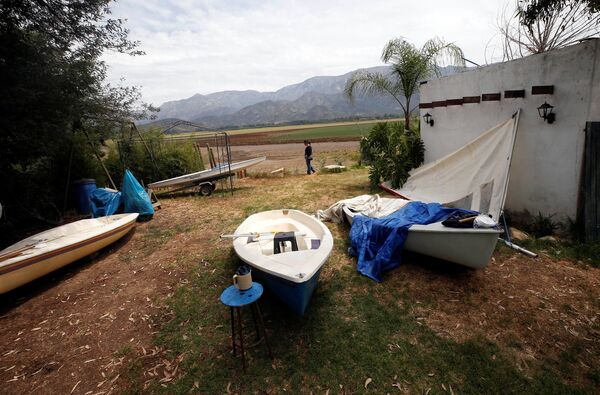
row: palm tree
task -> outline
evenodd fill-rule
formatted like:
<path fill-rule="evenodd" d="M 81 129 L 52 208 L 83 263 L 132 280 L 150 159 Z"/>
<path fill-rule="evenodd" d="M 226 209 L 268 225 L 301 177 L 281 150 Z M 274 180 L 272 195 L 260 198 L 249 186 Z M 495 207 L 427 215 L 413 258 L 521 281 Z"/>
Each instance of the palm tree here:
<path fill-rule="evenodd" d="M 344 92 L 349 101 L 353 101 L 356 93 L 371 95 L 389 94 L 398 102 L 404 114 L 405 122 L 405 129 L 410 130 L 410 115 L 415 108 L 410 107 L 411 97 L 416 91 L 420 81 L 433 75 L 440 76 L 440 68 L 445 65 L 451 65 L 457 67 L 465 67 L 462 49 L 452 43 L 446 43 L 439 38 L 429 39 L 420 50 L 402 38 L 396 38 L 388 42 L 384 48 L 381 57 L 383 62 L 391 65 L 392 69 L 390 75 L 362 70 L 353 74 L 346 83 Z"/>

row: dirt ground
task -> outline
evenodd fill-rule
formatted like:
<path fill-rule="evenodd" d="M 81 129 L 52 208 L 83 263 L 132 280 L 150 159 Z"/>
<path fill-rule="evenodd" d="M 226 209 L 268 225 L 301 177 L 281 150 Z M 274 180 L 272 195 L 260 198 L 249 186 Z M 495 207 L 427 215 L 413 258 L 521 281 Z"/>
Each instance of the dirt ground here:
<path fill-rule="evenodd" d="M 149 253 L 145 248 L 144 234 L 148 226 L 168 228 L 171 221 L 184 221 L 182 207 L 168 205 L 151 222 L 139 224 L 134 232 L 96 255 L 71 265 L 8 294 L 1 295 L 0 324 L 2 328 L 2 337 L 0 341 L 0 381 L 4 383 L 0 392 L 13 393 L 75 393 L 79 394 L 110 393 L 119 388 L 120 380 L 125 373 L 123 362 L 127 353 L 134 350 L 150 355 L 159 353 L 152 345 L 152 336 L 155 331 L 153 320 L 167 312 L 159 301 L 170 294 L 186 271 L 185 267 L 180 270 L 169 264 L 178 251 L 178 243 L 170 244 Z M 179 236 L 175 235 L 169 241 L 177 240 Z"/>
<path fill-rule="evenodd" d="M 414 308 L 413 313 L 422 319 L 425 324 L 441 335 L 462 342 L 474 336 L 479 335 L 513 351 L 517 357 L 517 366 L 526 372 L 532 362 L 538 360 L 572 363 L 577 367 L 569 379 L 576 383 L 585 381 L 578 369 L 596 366 L 600 357 L 600 270 L 564 260 L 553 260 L 543 256 L 533 259 L 511 252 L 503 251 L 495 253 L 491 263 L 485 270 L 464 271 L 454 266 L 450 272 L 433 272 L 419 259 L 419 265 L 409 265 L 392 280 L 416 300 L 424 301 L 433 299 L 434 308 Z"/>
<path fill-rule="evenodd" d="M 250 172 L 268 172 L 284 167 L 287 172 L 294 173 L 296 172 L 301 173 L 305 171 L 304 148 L 303 143 L 288 143 L 286 144 L 256 145 L 252 146 L 246 145 L 232 146 L 232 159 L 236 161 L 248 159 L 261 156 L 266 156 L 268 160 L 247 170 Z M 346 157 L 348 152 L 356 152 L 359 147 L 359 141 L 349 141 L 341 142 L 322 142 L 311 144 L 313 148 L 313 166 L 317 167 L 323 160 L 323 165 L 334 164 L 334 159 L 341 160 Z"/>
<path fill-rule="evenodd" d="M 188 268 L 173 266 L 172 261 L 181 251 L 181 244 L 198 243 L 199 239 L 189 240 L 190 235 L 172 231 L 179 226 L 185 228 L 186 218 L 194 212 L 194 207 L 182 207 L 181 203 L 169 203 L 164 206 L 150 223 L 140 223 L 134 232 L 101 252 L 0 297 L 0 325 L 2 332 L 0 343 L 0 382 L 8 384 L 1 387 L 0 393 L 53 393 L 102 394 L 118 392 L 126 372 L 126 355 L 133 350 L 158 360 L 164 351 L 153 347 L 152 339 L 158 319 L 170 313 L 160 301 L 171 294 L 174 288 L 184 281 Z M 232 150 L 234 160 L 241 160 L 265 155 L 268 159 L 259 165 L 251 168 L 251 172 L 265 172 L 284 167 L 291 172 L 304 167 L 303 144 L 252 145 L 236 146 Z M 358 142 L 330 142 L 315 145 L 315 156 L 341 154 L 358 149 Z M 153 240 L 157 237 L 166 244 L 163 248 L 149 251 L 148 233 Z M 156 229 L 165 229 L 165 235 L 155 235 Z"/>
<path fill-rule="evenodd" d="M 217 214 L 197 199 L 168 199 L 151 222 L 140 223 L 133 233 L 91 258 L 78 262 L 8 294 L 0 296 L 0 380 L 3 393 L 109 394 L 124 392 L 132 375 L 128 362 L 132 353 L 146 359 L 144 380 L 153 380 L 152 370 L 165 381 L 177 376 L 178 361 L 165 359 L 165 352 L 154 345 L 153 336 L 171 313 L 163 302 L 180 286 L 185 286 L 190 263 L 204 265 L 203 251 L 213 246 L 220 230 L 208 227 L 200 218 Z M 532 361 L 548 360 L 567 361 L 573 368 L 568 381 L 579 383 L 588 380 L 582 372 L 600 364 L 600 270 L 571 261 L 553 260 L 544 256 L 535 260 L 501 248 L 485 270 L 469 271 L 457 267 L 441 268 L 435 262 L 407 259 L 401 270 L 394 270 L 381 286 L 381 297 L 386 297 L 385 287 L 403 289 L 415 302 L 413 312 L 418 320 L 442 335 L 460 341 L 476 336 L 481 336 L 516 352 L 519 367 L 526 371 Z M 234 151 L 241 158 L 266 154 L 269 158 L 264 169 L 302 163 L 302 144 L 287 144 L 274 146 L 236 147 Z M 275 184 L 275 179 L 249 179 L 237 182 L 245 188 Z M 331 143 L 327 152 L 356 148 L 356 143 Z M 329 267 L 322 276 L 333 276 L 339 268 Z M 215 200 L 219 210 L 225 210 L 230 203 Z M 296 183 L 308 177 L 291 177 L 285 182 Z M 316 153 L 326 150 L 321 146 L 315 146 Z M 293 152 L 299 159 L 287 159 Z"/>
<path fill-rule="evenodd" d="M 231 135 L 230 140 L 233 145 L 250 145 L 252 146 L 264 144 L 271 142 L 275 139 L 279 139 L 283 134 L 297 131 L 303 129 L 292 129 L 284 131 L 260 132 L 256 133 L 234 134 Z M 357 141 L 360 139 L 354 136 L 341 137 L 323 137 L 311 140 L 314 142 L 320 143 L 352 141 Z M 303 143 L 303 139 L 288 140 L 288 143 Z"/>

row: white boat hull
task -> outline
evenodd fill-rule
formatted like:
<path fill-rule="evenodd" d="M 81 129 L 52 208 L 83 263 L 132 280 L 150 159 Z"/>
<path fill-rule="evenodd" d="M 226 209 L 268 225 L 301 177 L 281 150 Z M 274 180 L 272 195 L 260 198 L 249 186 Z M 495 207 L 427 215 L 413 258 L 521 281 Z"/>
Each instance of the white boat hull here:
<path fill-rule="evenodd" d="M 452 228 L 443 226 L 440 221 L 429 225 L 414 225 L 409 228 L 407 237 L 404 246 L 406 250 L 444 260 L 477 269 L 487 267 L 493 253 L 501 231 L 494 229 L 476 229 Z M 351 225 L 354 217 L 359 214 L 354 213 L 344 206 L 343 211 L 345 217 Z"/>
<path fill-rule="evenodd" d="M 91 254 L 107 246 L 121 238 L 134 227 L 138 214 L 122 214 L 92 219 L 83 220 L 65 225 L 34 235 L 0 251 L 0 294 L 5 293 L 54 271 L 64 266 Z"/>
<path fill-rule="evenodd" d="M 195 185 L 202 181 L 214 180 L 216 178 L 226 176 L 262 162 L 267 159 L 265 157 L 260 157 L 218 166 L 214 168 L 180 176 L 148 184 L 148 187 L 152 189 L 157 189 L 177 187 L 182 187 L 186 185 Z"/>
<path fill-rule="evenodd" d="M 292 250 L 291 242 L 282 246 L 284 251 L 277 252 L 276 242 L 271 236 L 255 241 L 248 237 L 237 237 L 233 243 L 234 249 L 239 258 L 253 268 L 258 279 L 264 281 L 266 286 L 297 313 L 302 316 L 315 288 L 322 267 L 331 253 L 333 246 L 333 238 L 328 228 L 319 220 L 297 210 L 285 209 L 262 212 L 249 216 L 237 229 L 235 234 L 261 233 L 272 232 L 296 232 L 295 240 L 297 244 L 297 251 Z"/>

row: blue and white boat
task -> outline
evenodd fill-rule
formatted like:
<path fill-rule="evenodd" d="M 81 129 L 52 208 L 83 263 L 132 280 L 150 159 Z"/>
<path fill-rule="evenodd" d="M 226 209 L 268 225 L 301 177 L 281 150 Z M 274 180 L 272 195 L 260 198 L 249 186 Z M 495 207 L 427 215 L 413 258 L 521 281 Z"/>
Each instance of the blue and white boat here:
<path fill-rule="evenodd" d="M 333 246 L 333 238 L 328 228 L 319 220 L 300 211 L 288 209 L 261 212 L 250 216 L 235 231 L 233 244 L 235 252 L 242 260 L 253 268 L 253 277 L 264 284 L 268 289 L 299 315 L 303 315 L 316 287 L 322 267 L 331 253 Z"/>

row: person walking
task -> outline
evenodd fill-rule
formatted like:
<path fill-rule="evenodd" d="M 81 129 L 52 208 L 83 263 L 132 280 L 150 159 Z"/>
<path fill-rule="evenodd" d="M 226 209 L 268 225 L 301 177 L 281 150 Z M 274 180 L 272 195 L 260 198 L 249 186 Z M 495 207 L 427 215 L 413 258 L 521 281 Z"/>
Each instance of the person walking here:
<path fill-rule="evenodd" d="M 309 140 L 304 140 L 305 150 L 304 155 L 306 163 L 307 169 L 307 175 L 309 175 L 316 172 L 312 166 L 311 161 L 313 160 L 312 153 L 312 148 L 311 144 Z"/>

